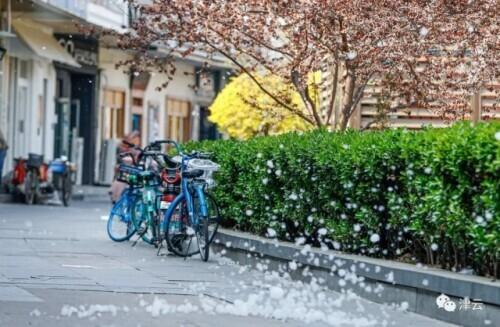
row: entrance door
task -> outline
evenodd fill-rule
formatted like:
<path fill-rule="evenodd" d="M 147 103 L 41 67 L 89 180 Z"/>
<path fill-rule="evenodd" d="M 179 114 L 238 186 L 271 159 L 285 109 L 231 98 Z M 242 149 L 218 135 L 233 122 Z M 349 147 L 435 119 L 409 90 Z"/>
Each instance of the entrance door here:
<path fill-rule="evenodd" d="M 76 138 L 80 137 L 80 100 L 78 99 L 73 99 L 71 102 L 70 126 L 70 138 L 69 142 L 70 146 L 69 152 L 70 156 L 69 155 L 70 160 L 74 160 L 73 155 L 73 143 L 74 145 Z"/>
<path fill-rule="evenodd" d="M 204 106 L 203 106 L 201 107 L 200 108 L 200 129 L 199 136 L 200 134 L 199 140 L 214 140 L 218 138 L 219 138 L 219 134 L 217 130 L 216 126 L 214 123 L 210 122 L 208 118 L 210 114 L 210 111 L 208 107 Z"/>
<path fill-rule="evenodd" d="M 65 156 L 69 158 L 70 150 L 70 138 L 71 116 L 70 100 L 67 98 L 60 98 L 56 100 L 56 121 L 54 139 L 54 157 Z"/>
<path fill-rule="evenodd" d="M 97 132 L 97 116 L 98 112 L 95 101 L 97 89 L 96 84 L 96 76 L 92 74 L 71 73 L 71 128 L 72 138 L 71 142 L 72 146 L 71 154 L 74 161 L 80 160 L 80 162 L 76 162 L 79 175 L 83 184 L 90 184 L 95 181 L 94 177 L 96 160 L 95 156 L 96 152 L 96 145 L 98 137 Z"/>

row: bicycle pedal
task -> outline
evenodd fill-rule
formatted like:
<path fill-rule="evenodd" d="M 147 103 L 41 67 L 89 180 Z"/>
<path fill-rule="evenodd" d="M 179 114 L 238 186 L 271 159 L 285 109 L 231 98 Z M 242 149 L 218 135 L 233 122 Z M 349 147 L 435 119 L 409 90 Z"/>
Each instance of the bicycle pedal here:
<path fill-rule="evenodd" d="M 135 247 L 139 241 L 141 239 L 142 235 L 139 235 L 137 239 L 132 243 L 131 247 Z"/>

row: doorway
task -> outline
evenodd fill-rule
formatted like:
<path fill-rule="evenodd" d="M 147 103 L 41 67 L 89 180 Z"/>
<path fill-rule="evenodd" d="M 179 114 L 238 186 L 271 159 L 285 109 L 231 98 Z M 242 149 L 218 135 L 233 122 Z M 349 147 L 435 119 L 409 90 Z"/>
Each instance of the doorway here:
<path fill-rule="evenodd" d="M 95 148 L 97 141 L 96 128 L 96 119 L 97 115 L 95 103 L 96 96 L 96 75 L 90 74 L 72 72 L 71 77 L 71 119 L 70 130 L 72 138 L 70 144 L 76 144 L 72 141 L 78 138 L 83 139 L 83 154 L 79 154 L 83 159 L 83 165 L 81 175 L 83 184 L 92 184 L 94 181 Z"/>
<path fill-rule="evenodd" d="M 200 109 L 200 123 L 199 140 L 212 140 L 219 139 L 220 135 L 215 124 L 210 121 L 209 121 L 208 117 L 210 116 L 210 112 L 209 107 L 205 106 L 201 106 Z"/>
<path fill-rule="evenodd" d="M 57 98 L 56 101 L 56 123 L 54 127 L 54 158 L 59 158 L 62 156 L 69 158 L 70 152 L 70 131 L 71 117 L 70 98 Z"/>

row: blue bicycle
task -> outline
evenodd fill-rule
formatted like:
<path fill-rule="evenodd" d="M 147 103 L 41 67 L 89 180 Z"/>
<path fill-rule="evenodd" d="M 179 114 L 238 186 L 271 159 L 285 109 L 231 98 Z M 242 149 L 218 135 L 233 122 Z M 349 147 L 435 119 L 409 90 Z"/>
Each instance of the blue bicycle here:
<path fill-rule="evenodd" d="M 220 220 L 218 207 L 213 197 L 208 194 L 207 190 L 214 185 L 212 174 L 219 169 L 218 165 L 210 160 L 210 155 L 202 153 L 183 154 L 177 142 L 169 142 L 176 147 L 179 156 L 173 158 L 180 161 L 181 173 L 181 192 L 172 203 L 162 204 L 161 208 L 165 208 L 162 219 L 164 237 L 170 251 L 180 256 L 187 257 L 199 253 L 203 261 L 207 261 L 209 257 L 209 246 L 216 234 Z"/>
<path fill-rule="evenodd" d="M 120 242 L 127 241 L 132 237 L 136 230 L 135 226 L 132 221 L 132 210 L 137 210 L 134 206 L 140 206 L 142 202 L 135 200 L 140 197 L 139 189 L 132 186 L 125 189 L 118 200 L 113 206 L 108 219 L 107 228 L 108 235 L 113 241 Z"/>
<path fill-rule="evenodd" d="M 151 150 L 157 145 L 155 144 L 149 144 L 146 148 L 142 149 L 133 144 L 125 142 L 129 147 L 139 151 L 139 155 L 137 161 L 132 153 L 128 152 L 120 154 L 121 159 L 128 157 L 132 160 L 132 165 L 121 164 L 119 167 L 118 180 L 129 185 L 122 193 L 111 209 L 107 225 L 107 231 L 108 235 L 113 241 L 120 242 L 129 240 L 137 230 L 142 230 L 138 221 L 138 213 L 142 213 L 145 206 L 143 199 L 143 195 L 144 181 L 138 176 L 148 175 L 153 175 L 153 172 L 145 171 L 146 159 L 162 154 Z M 141 232 L 141 237 L 151 243 L 151 238 Z"/>

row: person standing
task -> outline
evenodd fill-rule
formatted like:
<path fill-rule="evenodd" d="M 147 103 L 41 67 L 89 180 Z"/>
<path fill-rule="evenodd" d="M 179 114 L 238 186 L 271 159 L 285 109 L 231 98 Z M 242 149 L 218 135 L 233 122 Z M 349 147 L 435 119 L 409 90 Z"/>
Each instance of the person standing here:
<path fill-rule="evenodd" d="M 2 130 L 0 130 L 0 185 L 1 183 L 1 179 L 3 175 L 3 168 L 4 162 L 8 148 L 7 142 L 2 132 Z"/>
<path fill-rule="evenodd" d="M 124 190 L 127 186 L 127 184 L 116 180 L 116 176 L 118 169 L 120 163 L 124 163 L 130 165 L 134 164 L 130 157 L 121 158 L 120 155 L 122 153 L 128 152 L 132 154 L 136 161 L 140 153 L 137 149 L 130 147 L 130 143 L 136 146 L 141 146 L 141 136 L 139 131 L 133 131 L 125 136 L 120 144 L 117 148 L 116 158 L 117 164 L 115 167 L 115 177 L 108 192 L 111 198 L 112 203 L 115 203 L 119 198 Z"/>

